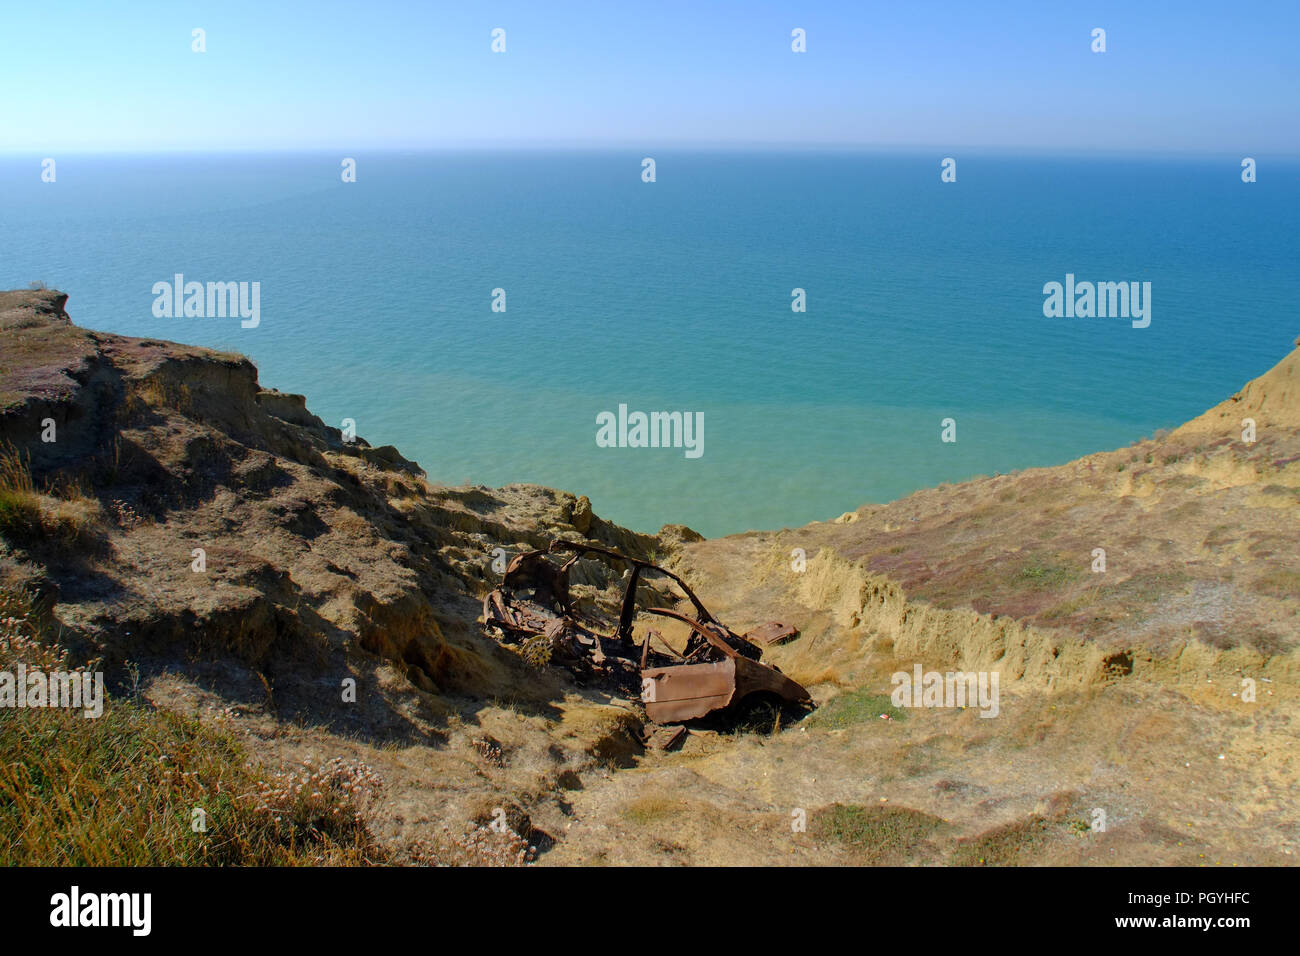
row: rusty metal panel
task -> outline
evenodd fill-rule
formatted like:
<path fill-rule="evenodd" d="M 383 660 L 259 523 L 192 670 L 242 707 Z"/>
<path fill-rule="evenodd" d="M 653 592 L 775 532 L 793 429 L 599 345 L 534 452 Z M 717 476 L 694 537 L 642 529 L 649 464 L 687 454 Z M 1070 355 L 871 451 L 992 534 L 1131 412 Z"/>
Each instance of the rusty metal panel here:
<path fill-rule="evenodd" d="M 753 693 L 763 693 L 774 694 L 791 703 L 811 703 L 811 697 L 806 689 L 771 666 L 760 664 L 744 658 L 737 658 L 735 662 L 736 668 L 736 691 L 734 699 L 738 701 Z"/>
<path fill-rule="evenodd" d="M 732 700 L 736 687 L 736 666 L 733 659 L 728 658 L 719 662 L 659 668 L 649 668 L 642 671 L 642 699 L 649 717 L 656 722 L 678 721 L 698 717 L 727 706 Z"/>
<path fill-rule="evenodd" d="M 788 625 L 773 621 L 759 626 L 747 632 L 744 636 L 749 641 L 769 646 L 785 643 L 795 638 L 799 633 L 798 629 L 792 625 Z"/>

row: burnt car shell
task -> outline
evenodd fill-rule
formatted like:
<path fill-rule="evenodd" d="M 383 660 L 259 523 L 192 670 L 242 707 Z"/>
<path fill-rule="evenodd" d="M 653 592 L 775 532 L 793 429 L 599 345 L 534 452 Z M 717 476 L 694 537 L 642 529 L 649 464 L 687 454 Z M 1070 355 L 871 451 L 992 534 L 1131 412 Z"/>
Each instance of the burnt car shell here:
<path fill-rule="evenodd" d="M 761 644 L 770 645 L 792 639 L 799 632 L 792 626 L 770 621 L 741 636 L 718 621 L 680 577 L 660 566 L 594 545 L 557 539 L 546 552 L 532 551 L 516 556 L 510 563 L 501 586 L 485 596 L 483 622 L 507 644 L 542 640 L 552 649 L 551 660 L 569 667 L 579 677 L 597 676 L 634 688 L 639 677 L 642 702 L 651 721 L 661 724 L 691 720 L 757 698 L 789 705 L 812 705 L 808 691 L 774 667 L 761 663 Z M 569 593 L 568 574 L 579 558 L 590 553 L 623 563 L 629 570 L 618 622 L 612 633 L 603 633 L 598 621 L 576 609 Z M 693 616 L 665 608 L 641 608 L 644 612 L 682 622 L 693 631 L 680 654 L 650 631 L 638 645 L 633 636 L 633 621 L 637 613 L 637 585 L 645 573 L 664 575 L 681 588 L 693 607 Z M 560 567 L 547 560 L 547 554 L 569 552 L 570 559 Z M 662 649 L 650 648 L 653 636 Z"/>
<path fill-rule="evenodd" d="M 702 717 L 716 710 L 724 709 L 754 694 L 773 695 L 788 703 L 811 704 L 811 697 L 801 685 L 768 666 L 738 656 L 719 662 L 648 668 L 642 671 L 642 700 L 649 718 L 657 723 L 671 723 Z"/>
<path fill-rule="evenodd" d="M 702 717 L 714 711 L 721 710 L 755 696 L 791 704 L 811 705 L 812 701 L 806 689 L 774 668 L 739 652 L 717 634 L 716 630 L 668 609 L 650 608 L 649 613 L 677 619 L 687 624 L 713 647 L 721 659 L 703 663 L 694 663 L 642 668 L 642 702 L 650 719 L 657 723 L 677 722 Z"/>

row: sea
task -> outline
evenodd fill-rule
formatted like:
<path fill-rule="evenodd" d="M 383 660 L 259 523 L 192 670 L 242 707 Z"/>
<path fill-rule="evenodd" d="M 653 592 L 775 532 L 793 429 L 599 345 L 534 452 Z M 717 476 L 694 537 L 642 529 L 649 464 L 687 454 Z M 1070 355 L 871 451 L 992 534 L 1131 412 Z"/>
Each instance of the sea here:
<path fill-rule="evenodd" d="M 446 485 L 534 482 L 590 496 L 596 514 L 642 532 L 681 522 L 708 536 L 800 525 L 941 483 L 1059 463 L 1126 444 L 1196 416 L 1281 360 L 1300 332 L 1300 163 L 1255 155 L 1255 182 L 1243 182 L 1242 155 L 1183 157 L 982 153 L 647 149 L 0 156 L 0 289 L 41 282 L 69 293 L 72 319 L 85 327 L 238 351 L 255 361 L 263 386 L 306 395 L 311 411 L 377 445 L 392 444 Z M 257 282 L 260 312 L 254 328 L 235 317 L 167 315 L 155 290 L 180 274 L 186 282 Z M 1045 286 L 1070 283 L 1138 283 L 1146 318 L 1047 314 Z M 658 447 L 640 447 L 635 413 L 674 412 L 702 428 L 689 448 L 671 423 Z"/>

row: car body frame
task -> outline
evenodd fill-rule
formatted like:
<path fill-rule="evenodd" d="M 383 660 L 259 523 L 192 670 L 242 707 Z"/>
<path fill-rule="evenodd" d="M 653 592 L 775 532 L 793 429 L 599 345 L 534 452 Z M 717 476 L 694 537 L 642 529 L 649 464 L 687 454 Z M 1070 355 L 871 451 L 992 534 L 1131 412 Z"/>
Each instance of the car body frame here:
<path fill-rule="evenodd" d="M 504 643 L 521 644 L 530 660 L 567 666 L 578 678 L 605 678 L 639 696 L 651 721 L 662 724 L 683 722 L 721 711 L 735 711 L 747 703 L 764 702 L 779 707 L 812 705 L 807 689 L 762 660 L 762 647 L 793 639 L 799 632 L 792 626 L 772 621 L 739 635 L 716 618 L 680 576 L 660 565 L 594 544 L 555 539 L 547 550 L 531 550 L 515 556 L 507 567 L 502 583 L 483 599 L 483 624 Z M 570 592 L 569 574 L 577 562 L 590 554 L 628 569 L 618 620 L 611 633 L 602 622 L 578 609 Z M 639 606 L 638 591 L 647 575 L 665 576 L 683 591 L 693 610 L 692 614 L 666 607 Z M 657 632 L 650 628 L 638 645 L 633 628 L 638 611 L 684 624 L 690 631 L 681 652 L 668 645 Z M 568 554 L 568 559 L 558 567 L 548 556 Z"/>

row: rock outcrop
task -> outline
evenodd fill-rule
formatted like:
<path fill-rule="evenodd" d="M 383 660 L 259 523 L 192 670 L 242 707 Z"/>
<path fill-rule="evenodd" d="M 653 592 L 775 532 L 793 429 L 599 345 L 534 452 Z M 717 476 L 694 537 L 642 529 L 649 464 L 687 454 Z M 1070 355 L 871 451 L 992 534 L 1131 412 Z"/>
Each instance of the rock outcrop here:
<path fill-rule="evenodd" d="M 555 536 L 582 536 L 641 555 L 665 548 L 657 538 L 632 533 L 594 516 L 589 499 L 527 484 L 500 489 L 436 487 L 394 448 L 351 442 L 308 410 L 304 397 L 261 387 L 255 366 L 245 357 L 159 341 L 90 332 L 71 324 L 62 292 L 0 292 L 0 446 L 11 469 L 30 475 L 33 514 L 46 516 L 42 527 L 0 526 L 0 582 L 35 592 L 63 641 L 84 657 L 103 657 L 110 674 L 122 678 L 125 666 L 209 672 L 214 681 L 267 683 L 279 707 L 329 719 L 322 702 L 346 675 L 361 677 L 378 661 L 394 662 L 423 692 L 515 693 L 528 682 L 476 626 L 482 594 L 491 586 L 493 551 L 543 547 Z"/>

